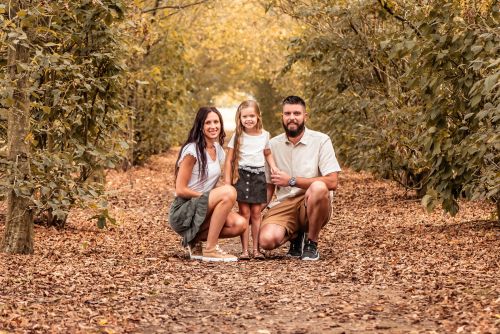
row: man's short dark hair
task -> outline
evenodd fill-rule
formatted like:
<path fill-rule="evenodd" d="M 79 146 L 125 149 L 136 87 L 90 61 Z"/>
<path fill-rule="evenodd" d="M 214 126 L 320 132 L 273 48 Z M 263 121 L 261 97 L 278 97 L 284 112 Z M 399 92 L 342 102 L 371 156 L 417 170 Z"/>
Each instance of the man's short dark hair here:
<path fill-rule="evenodd" d="M 283 100 L 282 105 L 289 104 L 299 104 L 303 106 L 305 108 L 306 106 L 305 101 L 301 98 L 297 96 L 288 96 Z"/>

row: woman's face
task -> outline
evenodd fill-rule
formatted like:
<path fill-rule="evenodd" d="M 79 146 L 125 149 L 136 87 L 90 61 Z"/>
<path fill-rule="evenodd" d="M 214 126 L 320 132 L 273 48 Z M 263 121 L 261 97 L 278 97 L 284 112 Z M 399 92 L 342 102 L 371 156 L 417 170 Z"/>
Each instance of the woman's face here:
<path fill-rule="evenodd" d="M 221 126 L 219 116 L 214 112 L 210 112 L 205 120 L 203 129 L 203 133 L 207 141 L 217 141 L 220 133 Z"/>

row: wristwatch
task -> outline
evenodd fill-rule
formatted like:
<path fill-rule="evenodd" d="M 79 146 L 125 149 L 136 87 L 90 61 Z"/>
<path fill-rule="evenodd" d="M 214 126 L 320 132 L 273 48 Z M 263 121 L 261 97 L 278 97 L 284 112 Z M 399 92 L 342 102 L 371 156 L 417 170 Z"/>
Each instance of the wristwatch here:
<path fill-rule="evenodd" d="M 291 177 L 289 181 L 288 180 L 288 185 L 292 187 L 294 187 L 296 184 L 296 179 L 295 177 Z"/>

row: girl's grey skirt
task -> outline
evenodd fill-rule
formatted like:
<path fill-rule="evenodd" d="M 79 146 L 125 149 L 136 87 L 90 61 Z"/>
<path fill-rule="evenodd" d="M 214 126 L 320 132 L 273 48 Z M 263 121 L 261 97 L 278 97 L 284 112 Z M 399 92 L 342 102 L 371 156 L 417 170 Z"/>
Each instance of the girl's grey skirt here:
<path fill-rule="evenodd" d="M 251 204 L 266 203 L 267 201 L 267 189 L 265 173 L 263 167 L 253 168 L 247 167 L 244 169 L 242 168 L 238 169 L 239 177 L 237 181 L 234 185 L 236 189 L 237 193 L 237 201 Z"/>
<path fill-rule="evenodd" d="M 186 199 L 179 197 L 175 197 L 169 212 L 169 221 L 170 225 L 174 231 L 183 237 L 182 245 L 187 248 L 188 243 L 193 240 L 199 231 L 202 224 L 205 221 L 208 209 L 208 202 L 209 192 L 207 192 L 202 194 L 202 196 L 195 198 Z"/>

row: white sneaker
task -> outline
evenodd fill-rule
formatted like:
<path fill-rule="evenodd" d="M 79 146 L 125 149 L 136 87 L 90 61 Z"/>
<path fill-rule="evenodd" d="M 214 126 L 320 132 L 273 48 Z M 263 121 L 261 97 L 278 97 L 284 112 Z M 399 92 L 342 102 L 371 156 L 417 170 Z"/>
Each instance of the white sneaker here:
<path fill-rule="evenodd" d="M 192 246 L 188 244 L 188 249 L 189 255 L 191 260 L 202 260 L 203 255 L 202 244 L 201 242 L 198 242 L 193 245 Z"/>

